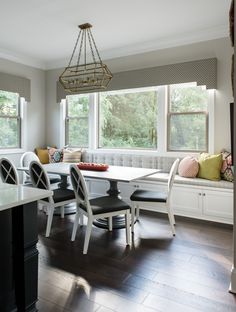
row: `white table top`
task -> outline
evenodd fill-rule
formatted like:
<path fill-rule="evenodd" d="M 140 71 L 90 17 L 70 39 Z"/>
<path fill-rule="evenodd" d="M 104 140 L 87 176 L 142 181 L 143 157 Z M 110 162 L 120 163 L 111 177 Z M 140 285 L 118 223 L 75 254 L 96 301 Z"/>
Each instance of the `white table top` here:
<path fill-rule="evenodd" d="M 81 170 L 83 176 L 87 178 L 104 179 L 111 181 L 130 182 L 137 179 L 140 179 L 158 172 L 159 171 L 161 171 L 157 169 L 139 168 L 133 167 L 113 166 L 109 166 L 108 170 L 106 171 Z M 43 165 L 44 169 L 49 173 L 63 175 L 67 176 L 70 174 L 69 171 L 71 163 L 65 163 L 61 162 L 59 163 L 55 163 Z"/>
<path fill-rule="evenodd" d="M 0 211 L 1 211 L 14 207 L 32 202 L 36 201 L 38 200 L 49 196 L 52 195 L 52 191 L 44 190 L 39 189 L 21 185 L 14 185 L 3 183 L 1 184 L 0 185 Z"/>

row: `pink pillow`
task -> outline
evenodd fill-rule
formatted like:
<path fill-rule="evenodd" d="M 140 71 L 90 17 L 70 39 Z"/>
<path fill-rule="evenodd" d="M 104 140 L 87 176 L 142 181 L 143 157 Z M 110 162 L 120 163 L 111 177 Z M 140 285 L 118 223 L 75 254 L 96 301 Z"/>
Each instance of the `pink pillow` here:
<path fill-rule="evenodd" d="M 186 156 L 186 157 L 182 159 L 179 165 L 178 171 L 180 176 L 185 177 L 193 178 L 197 176 L 199 169 L 199 164 L 196 158 L 190 156 Z"/>

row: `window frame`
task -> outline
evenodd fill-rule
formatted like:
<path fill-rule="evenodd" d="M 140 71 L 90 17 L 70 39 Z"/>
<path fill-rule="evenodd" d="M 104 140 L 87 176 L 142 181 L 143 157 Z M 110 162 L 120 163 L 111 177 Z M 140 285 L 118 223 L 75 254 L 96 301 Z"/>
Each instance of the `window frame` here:
<path fill-rule="evenodd" d="M 25 141 L 23 137 L 23 114 L 24 102 L 23 97 L 22 99 L 18 93 L 17 92 L 18 97 L 17 106 L 17 114 L 16 116 L 6 115 L 1 115 L 0 113 L 0 118 L 12 119 L 16 119 L 17 121 L 17 140 L 18 144 L 17 146 L 9 147 L 1 147 L 0 145 L 0 154 L 15 152 L 20 151 L 23 149 L 23 144 Z M 2 91 L 11 93 L 15 93 L 16 92 L 5 91 L 7 90 L 0 90 Z"/>
<path fill-rule="evenodd" d="M 169 106 L 169 98 L 168 85 L 162 85 L 164 86 L 150 87 L 156 89 L 158 93 L 158 97 L 157 102 L 159 103 L 157 125 L 157 136 L 158 140 L 156 149 L 136 148 L 109 148 L 99 147 L 99 131 L 100 127 L 99 122 L 99 92 L 89 94 L 89 122 L 88 147 L 84 150 L 91 150 L 97 153 L 105 151 L 109 153 L 120 153 L 127 154 L 131 152 L 135 154 L 139 154 L 159 155 L 163 156 L 167 155 L 175 157 L 184 157 L 190 153 L 193 155 L 198 155 L 200 151 L 172 150 L 168 149 L 168 136 L 169 118 L 168 114 Z M 215 138 L 214 135 L 214 123 L 215 89 L 207 89 L 208 94 L 207 123 L 207 133 L 208 131 L 207 145 L 208 153 L 214 153 Z M 60 102 L 61 108 L 61 122 L 60 143 L 61 147 L 65 146 L 65 124 L 66 98 Z M 148 88 L 138 88 L 144 90 Z M 77 146 L 73 148 L 81 148 Z"/>
<path fill-rule="evenodd" d="M 79 117 L 70 117 L 68 114 L 69 109 L 68 106 L 68 100 L 66 97 L 65 102 L 65 112 L 64 137 L 64 146 L 68 146 L 71 148 L 89 148 L 90 144 L 89 140 L 90 134 L 90 114 L 91 98 L 90 93 L 88 97 L 89 99 L 89 104 L 88 115 L 87 117 L 83 117 L 77 116 Z M 74 146 L 69 144 L 69 120 L 83 120 L 87 119 L 88 123 L 88 131 L 89 129 L 88 138 L 88 146 Z M 78 95 L 78 96 L 82 96 L 85 94 L 80 94 L 82 95 Z"/>
<path fill-rule="evenodd" d="M 208 95 L 207 105 L 207 109 L 206 111 L 198 110 L 200 111 L 195 111 L 175 112 L 171 112 L 171 94 L 170 89 L 171 85 L 167 85 L 167 96 L 168 100 L 167 107 L 167 120 L 166 124 L 167 130 L 167 146 L 166 151 L 169 152 L 178 152 L 191 153 L 195 153 L 208 152 L 209 150 L 209 92 L 207 89 Z M 171 138 L 170 140 L 171 133 L 170 129 L 171 121 L 171 116 L 180 116 L 180 115 L 184 116 L 185 115 L 205 115 L 205 130 L 206 128 L 205 136 L 206 148 L 205 150 L 183 149 L 184 150 L 172 149 L 170 148 L 170 144 Z"/>
<path fill-rule="evenodd" d="M 157 122 L 155 130 L 156 130 L 156 136 L 155 134 L 156 140 L 156 147 L 144 148 L 146 147 L 129 147 L 123 148 L 119 147 L 115 148 L 109 147 L 104 147 L 100 146 L 100 130 L 101 132 L 100 123 L 100 113 L 101 107 L 100 96 L 101 92 L 98 92 L 97 95 L 98 110 L 97 115 L 97 142 L 96 149 L 101 150 L 108 150 L 121 151 L 119 150 L 125 151 L 129 151 L 133 150 L 140 151 L 155 152 L 159 150 L 157 136 L 158 138 L 158 132 L 160 120 L 159 115 L 159 106 L 157 109 Z M 108 93 L 112 93 L 116 94 L 118 93 L 125 94 L 134 93 L 138 93 L 150 91 L 155 91 L 157 94 L 157 100 L 156 105 L 158 105 L 159 101 L 159 87 L 157 86 L 154 87 L 150 86 L 151 87 L 147 87 L 128 89 L 117 90 L 111 91 L 106 92 Z"/>

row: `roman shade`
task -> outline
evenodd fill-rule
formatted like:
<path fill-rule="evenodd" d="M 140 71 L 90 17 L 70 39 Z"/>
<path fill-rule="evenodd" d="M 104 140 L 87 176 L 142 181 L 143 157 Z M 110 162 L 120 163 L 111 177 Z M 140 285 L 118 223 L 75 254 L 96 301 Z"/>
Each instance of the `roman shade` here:
<path fill-rule="evenodd" d="M 145 87 L 166 85 L 191 82 L 195 82 L 199 85 L 205 85 L 207 89 L 217 89 L 217 58 L 210 58 L 208 59 L 204 59 L 181 63 L 160 66 L 149 68 L 114 73 L 113 78 L 107 88 L 106 91 L 127 89 Z M 57 101 L 58 103 L 68 95 L 72 93 L 65 92 L 65 91 L 59 82 L 57 82 Z"/>
<path fill-rule="evenodd" d="M 0 73 L 0 90 L 7 91 L 11 92 L 18 93 L 20 97 L 24 97 L 27 102 L 30 102 L 31 98 L 31 82 L 30 80 L 26 78 L 13 75 L 5 73 Z"/>

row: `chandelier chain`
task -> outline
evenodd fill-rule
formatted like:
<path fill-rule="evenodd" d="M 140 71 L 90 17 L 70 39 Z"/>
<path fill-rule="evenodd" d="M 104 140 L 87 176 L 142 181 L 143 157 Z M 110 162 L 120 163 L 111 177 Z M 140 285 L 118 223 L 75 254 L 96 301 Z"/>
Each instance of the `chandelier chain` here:
<path fill-rule="evenodd" d="M 76 43 L 73 50 L 71 57 L 69 62 L 68 67 L 70 67 L 71 63 L 75 53 L 77 45 L 78 44 L 81 33 L 81 31 L 80 31 L 77 38 Z"/>
<path fill-rule="evenodd" d="M 84 36 L 84 32 L 81 31 L 83 30 L 80 30 L 80 35 L 81 33 L 82 32 L 82 35 L 80 47 L 77 60 L 77 65 L 76 70 L 78 70 L 78 68 L 81 56 L 82 46 Z M 76 49 L 78 43 L 77 41 L 75 48 Z"/>
<path fill-rule="evenodd" d="M 89 28 L 88 33 L 88 38 L 91 51 L 92 55 L 92 57 L 95 64 L 96 62 L 96 60 L 92 46 L 91 36 L 91 32 Z"/>
<path fill-rule="evenodd" d="M 100 63 L 102 63 L 102 61 L 99 54 L 97 47 L 95 43 L 95 41 L 92 34 L 90 29 L 88 29 L 89 32 L 91 36 L 95 49 L 99 59 Z"/>

